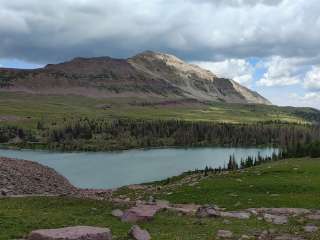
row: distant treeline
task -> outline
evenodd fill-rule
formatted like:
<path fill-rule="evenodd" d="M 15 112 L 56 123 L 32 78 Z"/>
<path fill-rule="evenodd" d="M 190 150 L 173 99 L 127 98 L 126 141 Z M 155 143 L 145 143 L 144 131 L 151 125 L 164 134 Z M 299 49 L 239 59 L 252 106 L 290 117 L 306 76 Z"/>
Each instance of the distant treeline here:
<path fill-rule="evenodd" d="M 43 148 L 53 150 L 75 151 L 80 150 L 88 151 L 117 150 L 135 148 L 143 148 L 173 146 L 181 147 L 200 146 L 222 146 L 235 147 L 258 146 L 274 146 L 289 149 L 308 145 L 320 139 L 320 127 L 317 125 L 306 125 L 279 123 L 274 122 L 250 124 L 237 124 L 205 122 L 196 122 L 172 120 L 167 121 L 161 120 L 148 121 L 146 120 L 111 120 L 81 118 L 81 119 L 66 121 L 62 123 L 54 125 L 49 125 L 48 123 L 38 122 L 37 131 L 28 131 L 14 127 L 0 127 L 0 143 L 4 144 L 9 143 L 18 147 L 31 148 Z"/>
<path fill-rule="evenodd" d="M 266 163 L 280 160 L 284 158 L 284 156 L 280 150 L 279 154 L 274 152 L 271 156 L 261 156 L 259 153 L 257 157 L 255 157 L 249 156 L 244 159 L 241 159 L 240 163 L 239 164 L 234 155 L 230 155 L 228 163 L 226 166 L 215 168 L 210 167 L 206 166 L 205 169 L 200 170 L 198 169 L 191 171 L 186 172 L 185 174 L 202 173 L 206 176 L 210 173 L 219 173 L 227 171 L 236 171 L 240 169 L 244 169 L 249 168 L 260 165 Z M 166 180 L 169 184 L 170 178 Z"/>
<path fill-rule="evenodd" d="M 241 159 L 240 164 L 236 159 L 234 155 L 231 155 L 227 165 L 222 167 L 214 168 L 207 166 L 203 169 L 199 170 L 197 169 L 193 171 L 189 171 L 184 174 L 202 173 L 206 176 L 210 173 L 215 173 L 213 174 L 221 173 L 227 171 L 236 171 L 242 169 L 250 168 L 256 166 L 266 163 L 277 161 L 288 158 L 309 157 L 316 158 L 320 158 L 320 141 L 316 141 L 309 144 L 302 145 L 299 143 L 295 146 L 291 146 L 285 150 L 281 150 L 277 153 L 275 152 L 270 156 L 261 156 L 259 153 L 257 157 L 248 156 L 244 159 Z M 171 177 L 164 181 L 170 184 Z"/>

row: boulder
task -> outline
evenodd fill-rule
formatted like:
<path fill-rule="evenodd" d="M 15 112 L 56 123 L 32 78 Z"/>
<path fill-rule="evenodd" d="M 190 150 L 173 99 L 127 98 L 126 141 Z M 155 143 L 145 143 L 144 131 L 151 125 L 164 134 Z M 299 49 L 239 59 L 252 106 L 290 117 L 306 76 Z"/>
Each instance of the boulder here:
<path fill-rule="evenodd" d="M 319 228 L 317 226 L 313 225 L 308 225 L 304 227 L 303 226 L 304 231 L 308 233 L 312 233 L 317 232 Z"/>
<path fill-rule="evenodd" d="M 273 215 L 269 214 L 264 214 L 263 216 L 265 221 L 267 221 L 267 222 L 279 225 L 283 224 L 287 224 L 288 222 L 288 217 L 286 216 Z"/>
<path fill-rule="evenodd" d="M 295 236 L 287 234 L 283 235 L 282 235 L 274 237 L 274 240 L 305 240 L 305 238 L 299 236 Z"/>
<path fill-rule="evenodd" d="M 319 214 L 317 213 L 308 215 L 307 214 L 307 218 L 310 220 L 314 220 L 319 221 L 320 219 L 320 212 Z"/>
<path fill-rule="evenodd" d="M 153 219 L 154 215 L 158 212 L 163 209 L 163 207 L 156 205 L 139 205 L 125 211 L 121 218 L 122 221 L 125 222 L 129 222 L 134 223 L 140 221 L 147 221 Z"/>
<path fill-rule="evenodd" d="M 231 238 L 233 237 L 233 233 L 231 231 L 227 230 L 218 230 L 217 234 L 217 238 Z"/>
<path fill-rule="evenodd" d="M 223 217 L 235 218 L 240 219 L 250 219 L 251 215 L 250 213 L 246 212 L 239 212 L 233 211 L 235 212 L 220 212 L 220 216 Z"/>
<path fill-rule="evenodd" d="M 121 218 L 123 215 L 124 214 L 122 210 L 118 209 L 116 209 L 111 212 L 112 216 L 119 218 Z"/>
<path fill-rule="evenodd" d="M 188 215 L 192 215 L 196 214 L 198 210 L 200 207 L 200 205 L 190 204 L 174 204 L 176 205 L 168 206 L 167 205 L 166 209 Z"/>
<path fill-rule="evenodd" d="M 227 211 L 221 211 L 211 207 L 202 207 L 198 209 L 197 214 L 198 217 L 224 217 L 242 219 L 248 219 L 252 216 L 251 215 L 249 212 L 239 211 L 225 212 Z"/>
<path fill-rule="evenodd" d="M 57 229 L 47 229 L 32 231 L 29 236 L 27 240 L 112 240 L 112 238 L 111 231 L 107 228 L 102 228 L 86 226 L 76 226 L 74 227 L 69 227 Z"/>
<path fill-rule="evenodd" d="M 202 207 L 198 209 L 197 214 L 198 217 L 220 217 L 220 211 L 217 210 L 211 207 Z"/>
<path fill-rule="evenodd" d="M 129 232 L 129 236 L 136 240 L 150 240 L 151 238 L 151 237 L 148 231 L 142 229 L 138 226 L 136 225 L 132 227 Z"/>
<path fill-rule="evenodd" d="M 273 215 L 302 215 L 310 213 L 311 211 L 307 209 L 299 208 L 250 208 L 252 209 L 248 209 L 248 211 L 254 214 L 262 214 L 267 213 Z"/>

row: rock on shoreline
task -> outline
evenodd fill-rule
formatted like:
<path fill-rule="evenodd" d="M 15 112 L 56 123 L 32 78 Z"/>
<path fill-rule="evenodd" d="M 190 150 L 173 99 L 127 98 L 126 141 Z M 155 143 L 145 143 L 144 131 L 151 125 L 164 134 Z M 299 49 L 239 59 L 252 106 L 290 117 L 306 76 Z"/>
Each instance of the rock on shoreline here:
<path fill-rule="evenodd" d="M 0 157 L 0 197 L 26 195 L 70 195 L 78 191 L 76 187 L 75 187 L 64 177 L 51 168 L 47 167 L 35 162 L 24 160 L 20 160 Z"/>

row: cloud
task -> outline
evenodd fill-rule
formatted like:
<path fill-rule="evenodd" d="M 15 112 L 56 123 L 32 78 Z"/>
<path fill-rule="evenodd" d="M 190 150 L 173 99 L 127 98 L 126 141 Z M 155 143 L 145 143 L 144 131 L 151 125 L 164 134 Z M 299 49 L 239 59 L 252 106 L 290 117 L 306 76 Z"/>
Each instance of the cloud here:
<path fill-rule="evenodd" d="M 259 67 L 266 68 L 266 72 L 264 73 L 262 78 L 257 82 L 257 85 L 270 87 L 275 86 L 287 86 L 296 84 L 301 82 L 299 76 L 300 68 L 302 68 L 303 64 L 301 66 L 301 60 L 295 59 L 289 59 L 283 58 L 279 56 L 276 56 L 262 63 L 261 62 Z"/>
<path fill-rule="evenodd" d="M 309 92 L 302 95 L 299 95 L 295 93 L 291 93 L 289 96 L 294 102 L 296 106 L 308 106 L 312 107 L 317 108 L 319 109 L 320 105 L 320 93 L 318 92 Z"/>
<path fill-rule="evenodd" d="M 227 60 L 215 62 L 191 62 L 195 64 L 196 64 L 205 69 L 209 70 L 215 74 L 220 77 L 224 77 L 232 79 L 240 83 L 245 85 L 249 85 L 252 81 L 253 79 L 254 69 L 252 65 L 247 61 L 243 59 L 227 59 Z"/>
<path fill-rule="evenodd" d="M 313 66 L 311 70 L 308 72 L 306 74 L 304 81 L 304 85 L 308 90 L 315 91 L 320 91 L 320 67 L 318 66 Z"/>
<path fill-rule="evenodd" d="M 268 57 L 276 55 L 286 58 L 298 57 L 311 58 L 315 56 L 320 48 L 320 19 L 319 15 L 320 7 L 318 0 L 285 0 L 281 1 L 271 0 L 232 0 L 228 1 L 218 0 L 149 0 L 120 0 L 114 1 L 92 0 L 57 0 L 53 1 L 33 0 L 0 0 L 0 58 L 12 58 L 34 62 L 43 63 L 60 61 L 79 56 L 93 56 L 110 55 L 116 57 L 127 57 L 146 49 L 169 52 L 189 61 L 220 61 L 231 58 L 235 59 L 253 57 Z"/>

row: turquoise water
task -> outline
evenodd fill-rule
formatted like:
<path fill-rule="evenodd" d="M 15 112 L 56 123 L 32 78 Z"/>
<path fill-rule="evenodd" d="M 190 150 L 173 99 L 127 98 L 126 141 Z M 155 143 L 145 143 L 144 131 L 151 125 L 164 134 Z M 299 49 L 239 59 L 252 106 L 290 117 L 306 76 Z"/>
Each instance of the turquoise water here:
<path fill-rule="evenodd" d="M 21 150 L 0 150 L 0 156 L 30 160 L 38 162 L 44 165 L 50 166 L 69 179 L 71 183 L 78 187 L 87 188 L 113 188 L 131 184 L 135 184 L 159 180 L 178 175 L 188 170 L 203 169 L 207 166 L 215 168 L 226 165 L 230 155 L 234 154 L 237 160 L 250 156 L 256 156 L 260 153 L 261 156 L 271 156 L 275 150 L 271 148 L 198 148 L 183 149 L 169 148 L 167 149 L 132 150 L 117 152 L 100 152 L 94 153 L 90 152 L 62 153 L 41 151 Z"/>

